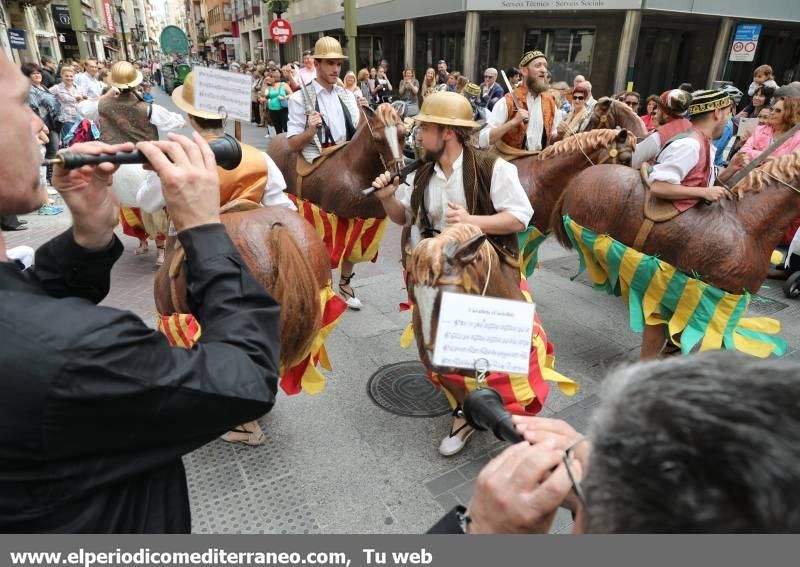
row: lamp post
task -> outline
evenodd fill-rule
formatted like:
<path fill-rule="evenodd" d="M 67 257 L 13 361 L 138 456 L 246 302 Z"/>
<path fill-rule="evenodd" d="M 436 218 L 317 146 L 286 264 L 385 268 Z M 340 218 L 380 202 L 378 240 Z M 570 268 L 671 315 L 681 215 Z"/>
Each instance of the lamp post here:
<path fill-rule="evenodd" d="M 205 33 L 206 27 L 206 23 L 202 15 L 198 22 L 198 27 L 199 31 L 198 40 L 200 44 L 200 47 L 203 61 L 206 62 L 207 61 L 205 48 L 206 46 L 205 44 L 207 40 Z"/>
<path fill-rule="evenodd" d="M 120 23 L 121 33 L 123 41 L 124 53 L 124 57 L 125 61 L 129 61 L 127 42 L 125 34 L 125 30 L 124 21 L 122 16 L 123 12 L 123 7 L 122 0 L 115 0 L 115 6 L 117 10 Z"/>

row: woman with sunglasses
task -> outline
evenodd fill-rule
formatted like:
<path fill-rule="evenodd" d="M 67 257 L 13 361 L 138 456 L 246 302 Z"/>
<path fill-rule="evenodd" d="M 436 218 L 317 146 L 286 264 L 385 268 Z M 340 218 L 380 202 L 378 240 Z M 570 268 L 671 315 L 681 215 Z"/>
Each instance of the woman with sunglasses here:
<path fill-rule="evenodd" d="M 572 95 L 573 101 L 573 109 L 557 127 L 558 135 L 558 139 L 562 140 L 571 136 L 584 130 L 588 123 L 591 115 L 586 104 L 588 97 L 588 90 L 580 83 L 573 91 Z"/>

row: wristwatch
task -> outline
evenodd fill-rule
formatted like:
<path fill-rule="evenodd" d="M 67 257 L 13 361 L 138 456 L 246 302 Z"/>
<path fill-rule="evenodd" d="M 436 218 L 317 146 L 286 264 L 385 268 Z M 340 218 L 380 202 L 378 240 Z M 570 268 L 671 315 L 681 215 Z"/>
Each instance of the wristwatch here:
<path fill-rule="evenodd" d="M 458 506 L 455 511 L 456 519 L 458 523 L 460 529 L 463 534 L 467 534 L 468 527 L 472 520 L 472 519 L 467 513 L 466 508 L 462 506 Z"/>

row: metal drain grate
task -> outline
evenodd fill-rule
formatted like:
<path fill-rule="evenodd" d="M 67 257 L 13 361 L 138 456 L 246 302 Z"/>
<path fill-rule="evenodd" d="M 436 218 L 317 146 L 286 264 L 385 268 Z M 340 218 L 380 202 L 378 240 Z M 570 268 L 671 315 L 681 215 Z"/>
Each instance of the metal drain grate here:
<path fill-rule="evenodd" d="M 368 395 L 378 406 L 396 415 L 415 417 L 435 417 L 445 415 L 452 411 L 445 395 L 428 379 L 426 369 L 420 361 L 407 361 L 383 366 L 369 378 L 367 386 Z"/>
<path fill-rule="evenodd" d="M 760 315 L 771 315 L 789 307 L 789 304 L 758 294 L 752 296 L 751 302 L 748 306 L 746 314 L 751 315 L 757 314 Z"/>

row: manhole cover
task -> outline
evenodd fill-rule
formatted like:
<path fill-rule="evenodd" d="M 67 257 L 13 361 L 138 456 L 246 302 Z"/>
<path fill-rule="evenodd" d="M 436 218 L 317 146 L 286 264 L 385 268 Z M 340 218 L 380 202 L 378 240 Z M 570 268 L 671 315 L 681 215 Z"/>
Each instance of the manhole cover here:
<path fill-rule="evenodd" d="M 370 377 L 367 386 L 369 396 L 377 405 L 388 411 L 397 415 L 413 417 L 435 417 L 448 414 L 452 411 L 445 395 L 428 379 L 426 369 L 420 361 L 407 361 L 383 366 Z"/>
<path fill-rule="evenodd" d="M 786 303 L 769 298 L 759 294 L 753 295 L 747 310 L 748 315 L 756 314 L 761 315 L 768 315 L 776 313 L 790 306 Z"/>

